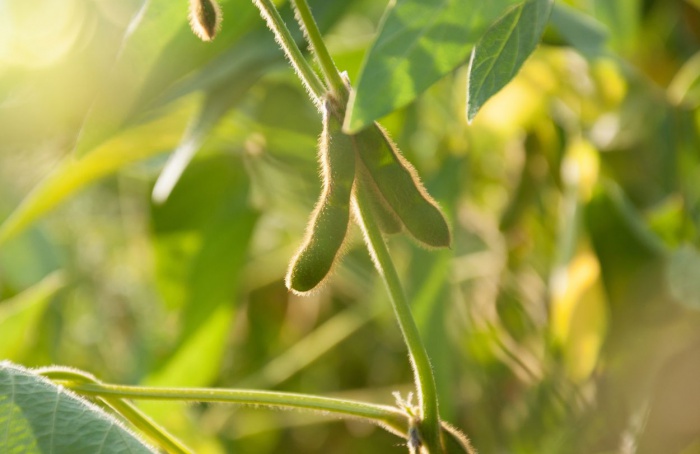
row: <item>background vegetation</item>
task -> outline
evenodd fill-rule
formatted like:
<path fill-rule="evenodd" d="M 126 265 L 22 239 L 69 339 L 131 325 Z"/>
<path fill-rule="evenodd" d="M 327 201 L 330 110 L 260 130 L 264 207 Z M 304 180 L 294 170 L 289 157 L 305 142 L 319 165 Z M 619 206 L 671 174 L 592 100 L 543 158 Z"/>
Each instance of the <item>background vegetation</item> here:
<path fill-rule="evenodd" d="M 185 2 L 127 0 L 45 0 L 0 2 L 0 220 L 0 357 L 31 367 L 58 363 L 84 369 L 109 382 L 150 385 L 244 387 L 339 395 L 392 405 L 391 391 L 411 389 L 411 370 L 385 293 L 356 230 L 344 260 L 322 292 L 302 298 L 289 295 L 282 280 L 320 190 L 316 157 L 319 117 L 250 1 L 223 0 L 224 28 L 213 43 L 201 43 L 188 29 Z M 466 120 L 466 64 L 434 84 L 414 102 L 381 119 L 450 218 L 455 240 L 451 250 L 426 252 L 400 236 L 389 242 L 436 371 L 443 418 L 466 431 L 482 453 L 693 453 L 700 452 L 700 331 L 700 135 L 700 4 L 693 0 L 582 0 L 566 2 L 588 16 L 589 35 L 576 42 L 576 30 L 546 30 L 544 41 L 511 84 L 486 104 L 470 125 Z M 403 452 L 395 438 L 368 425 L 334 422 L 320 416 L 223 406 L 141 403 L 141 407 L 199 452 Z M 357 80 L 365 53 L 374 40 L 385 1 L 311 2 L 339 68 Z M 153 186 L 170 152 L 177 148 L 199 151 L 165 203 L 152 202 Z"/>

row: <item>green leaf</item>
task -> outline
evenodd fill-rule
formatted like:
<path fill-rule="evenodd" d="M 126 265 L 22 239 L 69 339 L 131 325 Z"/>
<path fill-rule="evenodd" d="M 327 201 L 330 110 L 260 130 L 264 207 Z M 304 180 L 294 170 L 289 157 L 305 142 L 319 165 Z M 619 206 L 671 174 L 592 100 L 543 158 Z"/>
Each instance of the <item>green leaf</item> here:
<path fill-rule="evenodd" d="M 249 28 L 248 23 L 256 16 L 251 4 L 245 0 L 230 0 L 222 3 L 225 25 L 215 42 L 202 44 L 191 32 L 187 23 L 187 9 L 178 3 L 165 0 L 152 0 L 144 3 L 125 33 L 125 37 L 114 62 L 110 76 L 103 81 L 103 87 L 86 116 L 74 152 L 79 157 L 93 152 L 97 146 L 130 125 L 153 106 L 154 100 L 158 99 L 180 79 L 185 75 L 194 71 L 223 52 Z"/>
<path fill-rule="evenodd" d="M 644 9 L 643 2 L 638 0 L 618 0 L 614 1 L 604 0 L 593 0 L 590 7 L 596 19 L 603 23 L 610 34 L 610 43 L 613 49 L 627 53 L 634 51 L 634 49 L 644 44 L 644 40 L 639 38 L 639 33 L 641 28 L 643 9 Z"/>
<path fill-rule="evenodd" d="M 153 200 L 157 203 L 162 203 L 167 199 L 186 168 L 194 156 L 201 147 L 209 134 L 230 109 L 239 102 L 248 90 L 257 80 L 261 75 L 261 71 L 247 71 L 238 78 L 238 84 L 226 84 L 222 87 L 218 87 L 208 92 L 200 111 L 194 116 L 181 141 L 177 148 L 172 154 L 161 173 L 153 191 Z"/>
<path fill-rule="evenodd" d="M 474 48 L 469 70 L 467 113 L 469 122 L 473 119 L 485 102 L 503 88 L 518 72 L 525 61 L 534 50 L 540 41 L 552 10 L 553 0 L 527 0 L 509 10 L 487 30 Z"/>
<path fill-rule="evenodd" d="M 512 0 L 400 0 L 391 3 L 382 21 L 379 34 L 365 59 L 357 84 L 357 90 L 352 94 L 344 126 L 345 132 L 354 133 L 368 126 L 375 120 L 411 102 L 434 83 L 457 67 L 465 63 L 474 45 L 488 25 L 505 10 Z"/>
<path fill-rule="evenodd" d="M 565 40 L 586 58 L 594 58 L 604 53 L 609 34 L 605 26 L 592 17 L 587 15 L 568 5 L 558 2 L 554 4 L 551 15 L 551 22 L 554 27 Z"/>
<path fill-rule="evenodd" d="M 10 290 L 9 296 L 21 290 L 33 286 L 51 273 L 63 267 L 65 260 L 60 245 L 55 243 L 52 238 L 39 228 L 30 229 L 20 236 L 0 247 L 0 275 L 2 275 L 2 282 L 0 282 L 0 289 L 5 286 L 5 291 Z"/>
<path fill-rule="evenodd" d="M 113 173 L 126 165 L 155 155 L 174 148 L 178 141 L 178 137 L 191 110 L 191 103 L 184 103 L 181 107 L 172 111 L 168 115 L 149 123 L 132 128 L 105 143 L 90 154 L 79 159 L 69 156 L 64 159 L 53 172 L 37 185 L 0 227 L 0 245 L 24 230 L 34 222 L 78 191 L 97 180 Z"/>
<path fill-rule="evenodd" d="M 0 305 L 0 349 L 0 358 L 18 361 L 30 350 L 34 343 L 34 338 L 40 331 L 39 323 L 44 312 L 53 295 L 65 285 L 63 273 L 59 272 L 54 272 L 35 285 L 9 300 L 3 301 Z"/>
<path fill-rule="evenodd" d="M 155 453 L 155 450 L 147 446 L 117 420 L 86 400 L 63 388 L 55 385 L 46 379 L 4 360 L 0 365 L 0 452 L 9 453 Z"/>
<path fill-rule="evenodd" d="M 178 347 L 169 361 L 177 362 L 177 356 L 196 359 L 201 362 L 198 367 L 189 367 L 185 369 L 190 378 L 198 380 L 194 385 L 209 385 L 213 378 L 210 368 L 217 372 L 223 350 L 210 347 L 214 345 L 224 348 L 227 327 L 233 313 L 229 310 L 222 315 L 219 308 L 230 309 L 234 307 L 242 271 L 246 262 L 248 246 L 259 214 L 248 206 L 248 181 L 239 159 L 230 155 L 216 155 L 195 162 L 190 166 L 166 203 L 152 208 L 153 233 L 156 250 L 156 268 L 159 286 L 168 306 L 182 308 L 182 330 Z M 206 349 L 200 349 L 196 355 L 181 353 L 183 349 L 193 351 L 190 342 L 211 345 Z M 177 367 L 169 363 L 166 368 Z M 201 341 L 191 341 L 196 337 Z M 186 364 L 190 359 L 182 359 Z"/>

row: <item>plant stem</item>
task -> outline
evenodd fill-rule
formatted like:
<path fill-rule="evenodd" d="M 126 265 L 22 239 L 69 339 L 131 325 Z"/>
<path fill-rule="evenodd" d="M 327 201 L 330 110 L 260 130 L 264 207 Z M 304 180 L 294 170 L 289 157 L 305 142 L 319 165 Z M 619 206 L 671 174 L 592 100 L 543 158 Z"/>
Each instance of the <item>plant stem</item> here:
<path fill-rule="evenodd" d="M 413 368 L 421 413 L 421 432 L 425 443 L 431 454 L 443 453 L 437 394 L 435 382 L 427 353 L 412 315 L 395 268 L 381 232 L 372 215 L 367 198 L 371 196 L 361 184 L 356 184 L 355 199 L 360 225 L 365 234 L 366 243 L 376 267 L 388 290 L 395 314 L 408 349 L 410 358 Z"/>
<path fill-rule="evenodd" d="M 271 0 L 253 0 L 260 11 L 268 26 L 273 32 L 277 41 L 289 59 L 298 76 L 301 80 L 317 107 L 322 108 L 327 89 L 304 57 L 279 13 L 277 9 Z"/>
<path fill-rule="evenodd" d="M 124 417 L 153 440 L 157 442 L 170 454 L 194 454 L 193 452 L 132 403 L 123 399 L 110 397 L 111 398 L 99 397 L 115 411 Z"/>
<path fill-rule="evenodd" d="M 105 399 L 118 398 L 153 400 L 214 402 L 261 406 L 273 408 L 292 408 L 331 413 L 337 416 L 364 419 L 379 425 L 390 432 L 402 437 L 406 437 L 406 425 L 407 421 L 405 413 L 394 407 L 367 403 L 356 401 L 303 394 L 239 389 L 193 388 L 162 388 L 116 385 L 103 383 L 92 383 L 60 379 L 60 384 L 80 394 L 98 396 Z"/>
<path fill-rule="evenodd" d="M 307 0 L 293 0 L 298 21 L 307 38 L 313 52 L 318 60 L 325 78 L 326 82 L 330 89 L 332 94 L 344 108 L 347 103 L 349 94 L 344 82 L 324 42 L 319 29 L 314 19 L 309 6 Z"/>

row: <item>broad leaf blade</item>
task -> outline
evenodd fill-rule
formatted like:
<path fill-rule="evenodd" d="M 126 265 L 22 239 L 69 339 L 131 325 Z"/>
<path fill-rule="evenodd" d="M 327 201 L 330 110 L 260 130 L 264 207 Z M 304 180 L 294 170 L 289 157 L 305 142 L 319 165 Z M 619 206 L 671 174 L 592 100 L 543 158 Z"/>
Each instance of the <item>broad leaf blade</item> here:
<path fill-rule="evenodd" d="M 378 37 L 365 59 L 357 85 L 357 91 L 352 95 L 344 127 L 347 132 L 356 132 L 371 124 L 375 120 L 409 103 L 442 77 L 466 61 L 474 44 L 490 23 L 503 12 L 513 0 L 494 0 L 490 1 L 472 0 L 398 0 L 385 14 Z"/>
<path fill-rule="evenodd" d="M 473 119 L 479 110 L 488 99 L 502 89 L 518 72 L 523 64 L 539 43 L 552 10 L 553 0 L 527 0 L 511 9 L 495 23 L 490 27 L 476 45 L 473 52 L 469 73 L 467 113 L 469 122 Z"/>
<path fill-rule="evenodd" d="M 0 362 L 0 452 L 7 453 L 17 452 L 38 453 L 155 453 L 156 451 L 146 445 L 114 418 L 86 400 L 25 369 L 8 362 Z"/>

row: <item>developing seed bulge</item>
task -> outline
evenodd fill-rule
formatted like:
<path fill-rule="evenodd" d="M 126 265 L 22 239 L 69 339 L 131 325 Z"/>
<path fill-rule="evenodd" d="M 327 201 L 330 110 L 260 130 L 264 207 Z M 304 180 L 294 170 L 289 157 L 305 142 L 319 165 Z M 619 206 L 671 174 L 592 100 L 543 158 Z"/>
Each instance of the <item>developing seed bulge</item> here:
<path fill-rule="evenodd" d="M 334 264 L 341 255 L 350 220 L 350 202 L 355 172 L 355 155 L 351 138 L 341 132 L 341 123 L 331 114 L 326 106 L 323 120 L 324 128 L 319 145 L 319 155 L 322 167 L 323 183 L 323 191 L 310 220 L 304 242 L 292 262 L 285 280 L 288 288 L 298 294 L 306 294 L 318 287 L 330 274 Z"/>
<path fill-rule="evenodd" d="M 190 0 L 189 5 L 189 20 L 192 31 L 201 39 L 207 42 L 213 40 L 220 28 L 222 18 L 222 14 L 219 4 L 214 0 Z"/>
<path fill-rule="evenodd" d="M 353 136 L 356 150 L 368 174 L 383 198 L 412 237 L 425 246 L 432 248 L 449 247 L 451 243 L 451 235 L 449 227 L 438 205 L 426 191 L 412 165 L 404 158 L 383 129 L 376 124 Z"/>
<path fill-rule="evenodd" d="M 374 219 L 382 232 L 389 234 L 394 234 L 400 232 L 403 226 L 400 220 L 396 214 L 386 201 L 369 174 L 367 170 L 359 157 L 357 157 L 356 164 L 356 191 L 358 186 L 362 186 L 368 196 L 366 198 Z"/>

